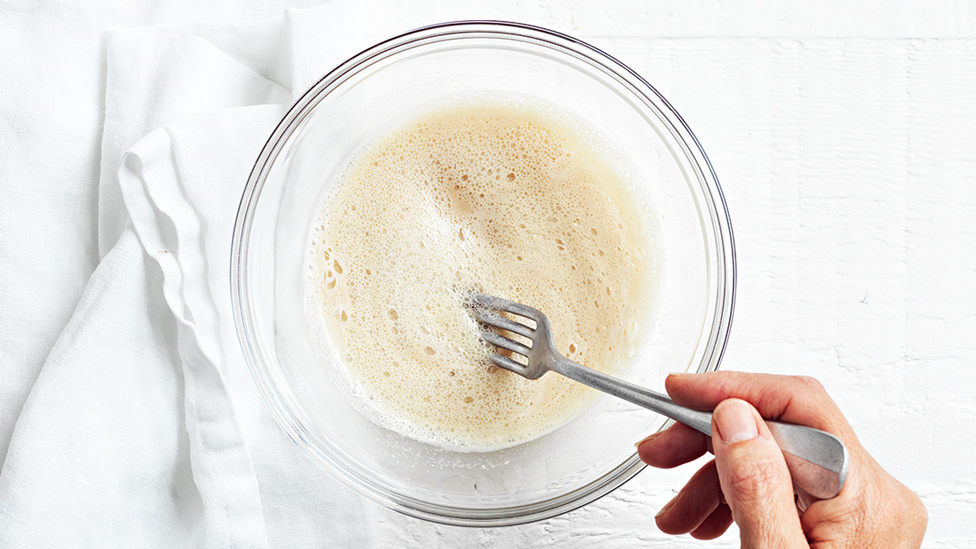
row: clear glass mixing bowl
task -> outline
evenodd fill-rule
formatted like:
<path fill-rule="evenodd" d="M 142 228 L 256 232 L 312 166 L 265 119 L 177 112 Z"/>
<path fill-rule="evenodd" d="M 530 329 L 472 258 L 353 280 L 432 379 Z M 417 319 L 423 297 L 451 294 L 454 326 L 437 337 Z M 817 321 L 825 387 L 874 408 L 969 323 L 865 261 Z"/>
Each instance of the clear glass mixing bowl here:
<path fill-rule="evenodd" d="M 578 40 L 538 27 L 502 22 L 457 22 L 426 27 L 389 39 L 351 58 L 316 83 L 286 114 L 258 156 L 242 197 L 234 231 L 231 264 L 233 303 L 239 339 L 257 385 L 275 419 L 307 456 L 358 492 L 387 507 L 419 518 L 455 525 L 497 526 L 524 523 L 558 515 L 602 497 L 643 469 L 633 444 L 667 424 L 663 417 L 602 394 L 579 418 L 533 441 L 493 452 L 455 452 L 430 446 L 383 428 L 361 415 L 315 351 L 304 307 L 302 282 L 310 231 L 336 174 L 367 141 L 420 107 L 455 95 L 488 90 L 519 93 L 544 99 L 593 127 L 632 162 L 656 211 L 659 250 L 663 255 L 655 325 L 646 334 L 627 376 L 633 382 L 661 390 L 668 371 L 711 371 L 718 367 L 729 333 L 735 289 L 734 247 L 729 217 L 716 176 L 695 136 L 666 100 L 641 77 L 610 56 Z"/>

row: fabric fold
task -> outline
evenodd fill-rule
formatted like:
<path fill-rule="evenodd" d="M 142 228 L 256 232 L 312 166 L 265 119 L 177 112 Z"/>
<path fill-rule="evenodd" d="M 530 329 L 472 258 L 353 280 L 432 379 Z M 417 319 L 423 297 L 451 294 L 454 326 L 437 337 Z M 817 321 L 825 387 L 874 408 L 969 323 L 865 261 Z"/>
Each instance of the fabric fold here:
<path fill-rule="evenodd" d="M 216 238 L 228 215 L 213 211 L 206 214 L 192 202 L 194 193 L 218 196 L 247 175 L 232 166 L 246 166 L 246 157 L 257 154 L 253 139 L 245 139 L 236 128 L 242 113 L 227 114 L 225 109 L 216 120 L 208 113 L 186 118 L 150 133 L 125 154 L 119 174 L 123 198 L 144 251 L 157 262 L 163 273 L 162 293 L 178 324 L 177 344 L 185 385 L 184 411 L 194 480 L 202 497 L 204 513 L 209 518 L 204 531 L 205 546 L 266 546 L 258 486 L 238 414 L 222 372 L 226 362 L 220 336 L 219 321 L 207 272 L 223 265 L 208 265 L 207 238 Z M 192 163 L 179 163 L 176 140 L 206 151 L 210 158 L 194 171 Z M 222 166 L 225 177 L 200 182 L 197 173 L 207 173 L 212 166 Z M 276 105 L 257 109 L 270 112 L 269 129 L 280 115 Z M 220 139 L 232 127 L 237 139 Z M 225 283 L 219 290 L 230 292 Z M 219 158 L 226 150 L 228 158 Z"/>
<path fill-rule="evenodd" d="M 225 107 L 272 103 L 277 104 L 290 102 L 290 75 L 271 68 L 290 64 L 290 41 L 286 35 L 283 17 L 263 22 L 229 27 L 206 26 L 202 29 L 208 36 L 202 36 L 185 29 L 152 28 L 148 29 L 120 29 L 107 32 L 105 124 L 103 129 L 101 171 L 99 186 L 99 250 L 102 257 L 115 242 L 127 220 L 116 175 L 123 153 L 145 135 L 166 123 L 182 117 Z"/>
<path fill-rule="evenodd" d="M 162 271 L 146 256 L 130 225 L 94 272 L 73 317 L 47 359 L 18 420 L 0 481 L 0 545 L 8 547 L 191 546 L 203 526 L 202 500 L 194 482 L 183 413 L 184 388 L 179 356 L 173 345 L 179 328 L 156 289 L 162 282 Z"/>
<path fill-rule="evenodd" d="M 374 507 L 312 464 L 280 430 L 258 397 L 238 342 L 230 302 L 229 267 L 232 230 L 243 187 L 261 147 L 290 104 L 296 75 L 322 70 L 291 57 L 297 43 L 304 50 L 323 49 L 338 62 L 344 51 L 345 38 L 315 31 L 312 22 L 332 20 L 332 5 L 247 24 L 112 30 L 107 35 L 106 107 L 99 188 L 99 265 L 90 279 L 80 304 L 49 355 L 17 421 L 0 478 L 0 546 L 249 547 L 375 547 Z M 311 25 L 299 36 L 291 22 L 296 18 Z"/>

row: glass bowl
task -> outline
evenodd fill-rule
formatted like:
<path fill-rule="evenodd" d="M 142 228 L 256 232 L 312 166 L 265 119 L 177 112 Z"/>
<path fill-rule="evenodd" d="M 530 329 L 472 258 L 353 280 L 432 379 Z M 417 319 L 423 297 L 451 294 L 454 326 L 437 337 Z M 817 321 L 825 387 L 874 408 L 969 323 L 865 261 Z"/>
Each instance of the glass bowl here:
<path fill-rule="evenodd" d="M 295 103 L 268 139 L 247 182 L 235 224 L 231 259 L 232 297 L 239 338 L 254 379 L 272 415 L 307 456 L 360 494 L 407 515 L 447 524 L 475 526 L 513 525 L 552 517 L 591 502 L 620 486 L 643 468 L 633 444 L 667 425 L 663 417 L 602 394 L 579 417 L 540 438 L 509 448 L 487 452 L 463 452 L 434 447 L 383 428 L 362 415 L 314 349 L 302 288 L 310 232 L 337 173 L 364 144 L 422 106 L 463 93 L 509 92 L 542 98 L 595 129 L 630 162 L 642 181 L 640 190 L 654 205 L 661 260 L 654 325 L 645 334 L 626 376 L 632 382 L 661 390 L 668 371 L 706 372 L 718 368 L 730 330 L 735 288 L 734 248 L 729 217 L 716 176 L 695 136 L 666 100 L 641 77 L 607 54 L 574 38 L 541 28 L 514 23 L 478 21 L 440 24 L 408 32 L 365 50 L 328 73 Z"/>

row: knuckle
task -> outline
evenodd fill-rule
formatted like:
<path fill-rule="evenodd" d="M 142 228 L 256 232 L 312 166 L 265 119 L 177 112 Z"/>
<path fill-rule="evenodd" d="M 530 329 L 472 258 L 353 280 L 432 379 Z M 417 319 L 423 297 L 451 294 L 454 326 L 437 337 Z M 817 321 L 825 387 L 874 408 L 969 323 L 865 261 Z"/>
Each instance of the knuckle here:
<path fill-rule="evenodd" d="M 796 385 L 806 392 L 817 393 L 826 393 L 825 389 L 821 382 L 815 378 L 808 376 L 804 376 L 791 376 Z"/>
<path fill-rule="evenodd" d="M 791 399 L 800 402 L 820 402 L 829 399 L 826 389 L 822 383 L 815 378 L 808 376 L 789 376 L 784 387 L 784 393 L 791 394 Z"/>

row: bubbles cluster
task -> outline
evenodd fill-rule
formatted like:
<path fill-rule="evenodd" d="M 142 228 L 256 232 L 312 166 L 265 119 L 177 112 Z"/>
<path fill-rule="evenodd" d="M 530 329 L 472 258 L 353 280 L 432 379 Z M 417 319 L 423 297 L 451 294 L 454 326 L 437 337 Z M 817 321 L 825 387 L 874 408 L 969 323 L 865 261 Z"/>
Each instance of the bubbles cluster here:
<path fill-rule="evenodd" d="M 348 166 L 325 203 L 310 243 L 308 285 L 339 357 L 373 405 L 440 443 L 490 449 L 531 439 L 570 419 L 584 405 L 588 389 L 553 374 L 531 382 L 490 365 L 490 350 L 478 337 L 479 328 L 464 305 L 472 292 L 484 292 L 523 302 L 545 311 L 552 321 L 557 343 L 571 359 L 610 373 L 626 362 L 654 283 L 652 241 L 620 170 L 594 152 L 568 121 L 558 118 L 534 99 L 483 99 L 446 104 L 370 143 Z"/>

